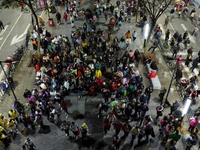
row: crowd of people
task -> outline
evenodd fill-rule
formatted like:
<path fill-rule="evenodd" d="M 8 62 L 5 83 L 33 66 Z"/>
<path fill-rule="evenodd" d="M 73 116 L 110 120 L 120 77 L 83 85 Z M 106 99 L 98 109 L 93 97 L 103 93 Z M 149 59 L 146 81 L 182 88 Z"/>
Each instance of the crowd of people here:
<path fill-rule="evenodd" d="M 89 8 L 85 10 L 78 11 L 76 1 L 65 1 L 64 3 L 66 10 L 63 15 L 56 11 L 56 17 L 58 26 L 63 20 L 66 24 L 70 20 L 71 25 L 74 29 L 70 35 L 53 35 L 44 28 L 35 28 L 32 33 L 31 39 L 34 51 L 37 47 L 37 37 L 41 36 L 41 46 L 44 51 L 44 56 L 40 59 L 33 57 L 31 63 L 35 68 L 36 78 L 35 85 L 39 87 L 31 90 L 26 89 L 23 95 L 27 102 L 25 106 L 15 100 L 13 107 L 8 113 L 9 121 L 4 116 L 0 115 L 0 139 L 6 147 L 9 145 L 10 139 L 8 132 L 9 128 L 12 124 L 12 129 L 15 129 L 15 133 L 18 134 L 17 127 L 18 123 L 23 123 L 24 127 L 33 130 L 37 127 L 42 129 L 46 127 L 43 122 L 44 113 L 49 121 L 59 124 L 61 128 L 69 139 L 74 138 L 76 139 L 81 137 L 83 142 L 87 139 L 89 130 L 88 126 L 84 121 L 80 127 L 76 122 L 71 122 L 67 121 L 68 115 L 68 104 L 65 99 L 72 93 L 77 93 L 77 97 L 81 100 L 84 96 L 96 96 L 101 94 L 102 100 L 97 105 L 98 112 L 97 117 L 103 120 L 102 125 L 105 136 L 113 128 L 115 132 L 113 136 L 112 147 L 117 150 L 130 133 L 132 135 L 130 144 L 139 147 L 149 142 L 152 142 L 155 137 L 155 133 L 153 124 L 160 125 L 159 136 L 163 144 L 167 150 L 173 150 L 181 137 L 179 129 L 181 122 L 181 118 L 176 118 L 174 112 L 179 108 L 178 101 L 172 104 L 168 103 L 170 107 L 170 113 L 164 116 L 164 111 L 163 100 L 166 92 L 166 88 L 159 94 L 160 104 L 156 109 L 156 117 L 152 118 L 148 113 L 153 87 L 149 86 L 145 87 L 142 76 L 138 68 L 141 62 L 150 64 L 151 69 L 158 71 L 158 67 L 155 62 L 150 57 L 143 59 L 138 49 L 134 50 L 130 49 L 130 43 L 135 41 L 137 37 L 137 31 L 128 31 L 119 37 L 113 37 L 112 31 L 114 30 L 115 26 L 120 28 L 123 22 L 128 20 L 128 14 L 134 15 L 134 0 L 127 3 L 117 0 L 116 6 L 109 1 L 105 2 L 97 2 L 95 12 Z M 197 110 L 194 117 L 190 118 L 190 124 L 189 129 L 191 135 L 186 141 L 188 150 L 193 146 L 197 144 L 197 127 L 199 110 Z M 97 29 L 96 23 L 99 17 L 103 13 L 108 24 L 108 32 L 99 28 Z M 190 79 L 190 89 L 187 85 L 188 96 L 192 97 L 193 103 L 195 98 L 195 93 L 194 89 L 195 83 L 197 77 L 195 76 Z M 155 32 L 155 42 L 149 50 L 157 48 L 161 30 L 158 25 Z M 171 45 L 173 53 L 182 41 L 178 37 L 174 36 L 174 46 Z M 75 21 L 80 16 L 84 21 L 82 30 L 75 26 Z M 178 83 L 182 77 L 181 70 L 177 66 L 176 79 Z M 140 16 L 143 24 L 147 18 L 141 8 Z M 61 113 L 66 116 L 66 120 L 58 120 Z M 180 55 L 177 59 L 177 64 L 181 64 L 182 59 Z M 192 52 L 188 49 L 188 59 L 191 58 Z M 132 126 L 129 123 L 136 120 L 138 123 Z M 125 121 L 120 120 L 121 116 L 125 116 Z M 146 77 L 154 78 L 150 74 Z M 164 25 L 167 29 L 167 20 Z M 40 35 L 35 31 L 39 29 Z M 124 134 L 120 137 L 120 131 Z M 184 39 L 188 39 L 185 34 Z M 194 70 L 195 64 L 191 69 Z M 134 143 L 137 138 L 137 144 Z M 187 61 L 186 65 L 189 65 Z"/>

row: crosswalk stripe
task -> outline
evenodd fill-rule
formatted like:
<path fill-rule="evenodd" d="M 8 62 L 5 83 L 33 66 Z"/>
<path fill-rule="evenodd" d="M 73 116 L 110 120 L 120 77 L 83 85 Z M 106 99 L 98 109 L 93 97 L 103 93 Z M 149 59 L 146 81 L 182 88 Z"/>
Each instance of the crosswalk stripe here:
<path fill-rule="evenodd" d="M 189 33 L 188 36 L 191 42 L 196 43 L 193 37 L 193 35 L 192 37 Z M 188 31 L 184 24 L 181 24 L 181 25 L 184 30 L 184 31 Z"/>
<path fill-rule="evenodd" d="M 0 36 L 2 36 L 8 27 L 8 25 L 6 25 L 2 31 L 1 30 Z"/>

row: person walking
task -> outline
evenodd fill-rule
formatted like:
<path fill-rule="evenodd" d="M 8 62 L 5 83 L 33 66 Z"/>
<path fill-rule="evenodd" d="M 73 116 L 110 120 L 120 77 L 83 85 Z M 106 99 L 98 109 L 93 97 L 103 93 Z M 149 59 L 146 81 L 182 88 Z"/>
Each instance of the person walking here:
<path fill-rule="evenodd" d="M 0 28 L 1 30 L 5 29 L 2 21 L 0 19 Z"/>
<path fill-rule="evenodd" d="M 156 107 L 156 112 L 157 116 L 156 117 L 156 121 L 159 117 L 160 116 L 164 115 L 163 114 L 164 108 L 161 104 L 160 106 Z"/>
<path fill-rule="evenodd" d="M 127 122 L 129 121 L 125 122 L 122 126 L 122 129 L 124 133 L 123 138 L 124 139 L 127 137 L 131 129 L 131 127 L 129 123 Z"/>
<path fill-rule="evenodd" d="M 159 94 L 160 102 L 161 106 L 163 103 L 163 101 L 166 91 L 165 87 L 163 90 L 161 90 Z"/>
<path fill-rule="evenodd" d="M 164 22 L 164 28 L 167 28 L 168 24 L 170 19 L 169 16 L 167 16 Z"/>
<path fill-rule="evenodd" d="M 131 132 L 132 136 L 130 144 L 131 143 L 132 146 L 134 143 L 134 141 L 139 134 L 140 130 L 138 126 L 133 126 L 130 132 Z"/>
<path fill-rule="evenodd" d="M 64 20 L 67 25 L 68 14 L 65 12 L 64 11 L 63 18 Z"/>
<path fill-rule="evenodd" d="M 111 127 L 111 124 L 107 118 L 105 120 L 104 118 L 103 127 L 105 136 L 110 129 Z"/>
<path fill-rule="evenodd" d="M 136 40 L 137 36 L 137 32 L 135 30 L 132 34 L 133 40 L 134 42 Z"/>
<path fill-rule="evenodd" d="M 117 120 L 113 125 L 115 130 L 115 135 L 118 135 L 122 128 L 122 124 Z"/>
<path fill-rule="evenodd" d="M 87 138 L 87 134 L 89 130 L 87 125 L 88 124 L 84 123 L 81 125 L 80 132 L 81 130 L 82 140 L 86 140 Z"/>
<path fill-rule="evenodd" d="M 78 137 L 80 133 L 79 134 L 80 130 L 78 124 L 74 122 L 72 122 L 70 126 L 70 130 L 73 132 L 74 136 L 74 138 L 78 138 Z"/>
<path fill-rule="evenodd" d="M 2 79 L 0 83 L 3 91 L 4 93 L 9 95 L 10 97 L 9 90 L 9 86 L 7 82 L 3 79 Z"/>
<path fill-rule="evenodd" d="M 186 58 L 185 65 L 188 67 L 190 63 L 192 60 L 192 55 L 190 54 L 188 54 Z"/>
<path fill-rule="evenodd" d="M 196 145 L 198 138 L 197 136 L 192 134 L 192 135 L 189 136 L 186 140 L 186 149 L 184 150 L 192 150 L 190 149 L 194 146 L 192 145 Z"/>
<path fill-rule="evenodd" d="M 59 26 L 61 22 L 61 15 L 58 11 L 56 14 L 56 19 Z"/>
<path fill-rule="evenodd" d="M 181 65 L 182 59 L 182 55 L 179 55 L 176 61 L 177 65 Z"/>
<path fill-rule="evenodd" d="M 176 101 L 171 105 L 170 110 L 170 114 L 171 114 L 178 109 L 179 105 L 177 101 Z"/>
<path fill-rule="evenodd" d="M 158 40 L 155 40 L 152 45 L 148 50 L 149 52 L 152 48 L 153 49 L 152 54 L 158 46 Z"/>
<path fill-rule="evenodd" d="M 182 40 L 182 35 L 180 33 L 177 39 L 177 46 L 181 43 L 183 39 Z"/>
<path fill-rule="evenodd" d="M 192 67 L 189 69 L 193 72 L 195 68 L 197 68 L 199 62 L 199 58 L 197 58 L 193 60 Z"/>

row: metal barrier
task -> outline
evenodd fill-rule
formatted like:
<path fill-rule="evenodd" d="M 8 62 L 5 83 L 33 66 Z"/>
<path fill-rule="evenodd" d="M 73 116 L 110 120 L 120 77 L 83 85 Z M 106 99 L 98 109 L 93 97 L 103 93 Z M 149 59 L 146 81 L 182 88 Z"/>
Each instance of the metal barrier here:
<path fill-rule="evenodd" d="M 28 30 L 26 36 L 24 44 L 20 47 L 18 47 L 13 56 L 13 58 L 12 56 L 14 62 L 8 67 L 5 63 L 4 68 L 4 69 L 8 76 L 13 76 L 15 71 L 21 60 L 24 55 L 24 54 L 28 47 L 30 37 L 30 33 L 29 31 L 31 30 Z M 1 82 L 2 79 L 5 79 L 5 75 L 3 71 L 1 71 L 0 76 L 0 100 L 3 99 L 4 93 L 2 89 Z"/>

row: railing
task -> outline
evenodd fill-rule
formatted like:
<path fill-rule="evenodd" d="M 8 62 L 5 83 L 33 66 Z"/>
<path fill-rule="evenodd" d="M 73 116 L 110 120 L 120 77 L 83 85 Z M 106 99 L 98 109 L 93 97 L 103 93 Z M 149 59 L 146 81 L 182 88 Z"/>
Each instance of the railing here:
<path fill-rule="evenodd" d="M 29 40 L 30 38 L 30 33 L 28 29 L 26 36 L 26 38 L 24 44 L 17 48 L 18 49 L 14 52 L 12 57 L 11 58 L 13 59 L 13 63 L 10 63 L 12 64 L 8 67 L 5 63 L 4 69 L 7 74 L 8 75 L 12 77 L 13 77 L 14 73 L 15 73 L 16 69 L 18 66 L 22 58 L 28 49 Z M 0 100 L 2 100 L 4 95 L 4 93 L 2 89 L 2 86 L 0 85 Z M 1 80 L 4 79 L 5 79 L 5 75 L 3 71 L 1 71 L 0 74 L 0 82 L 1 84 Z"/>

